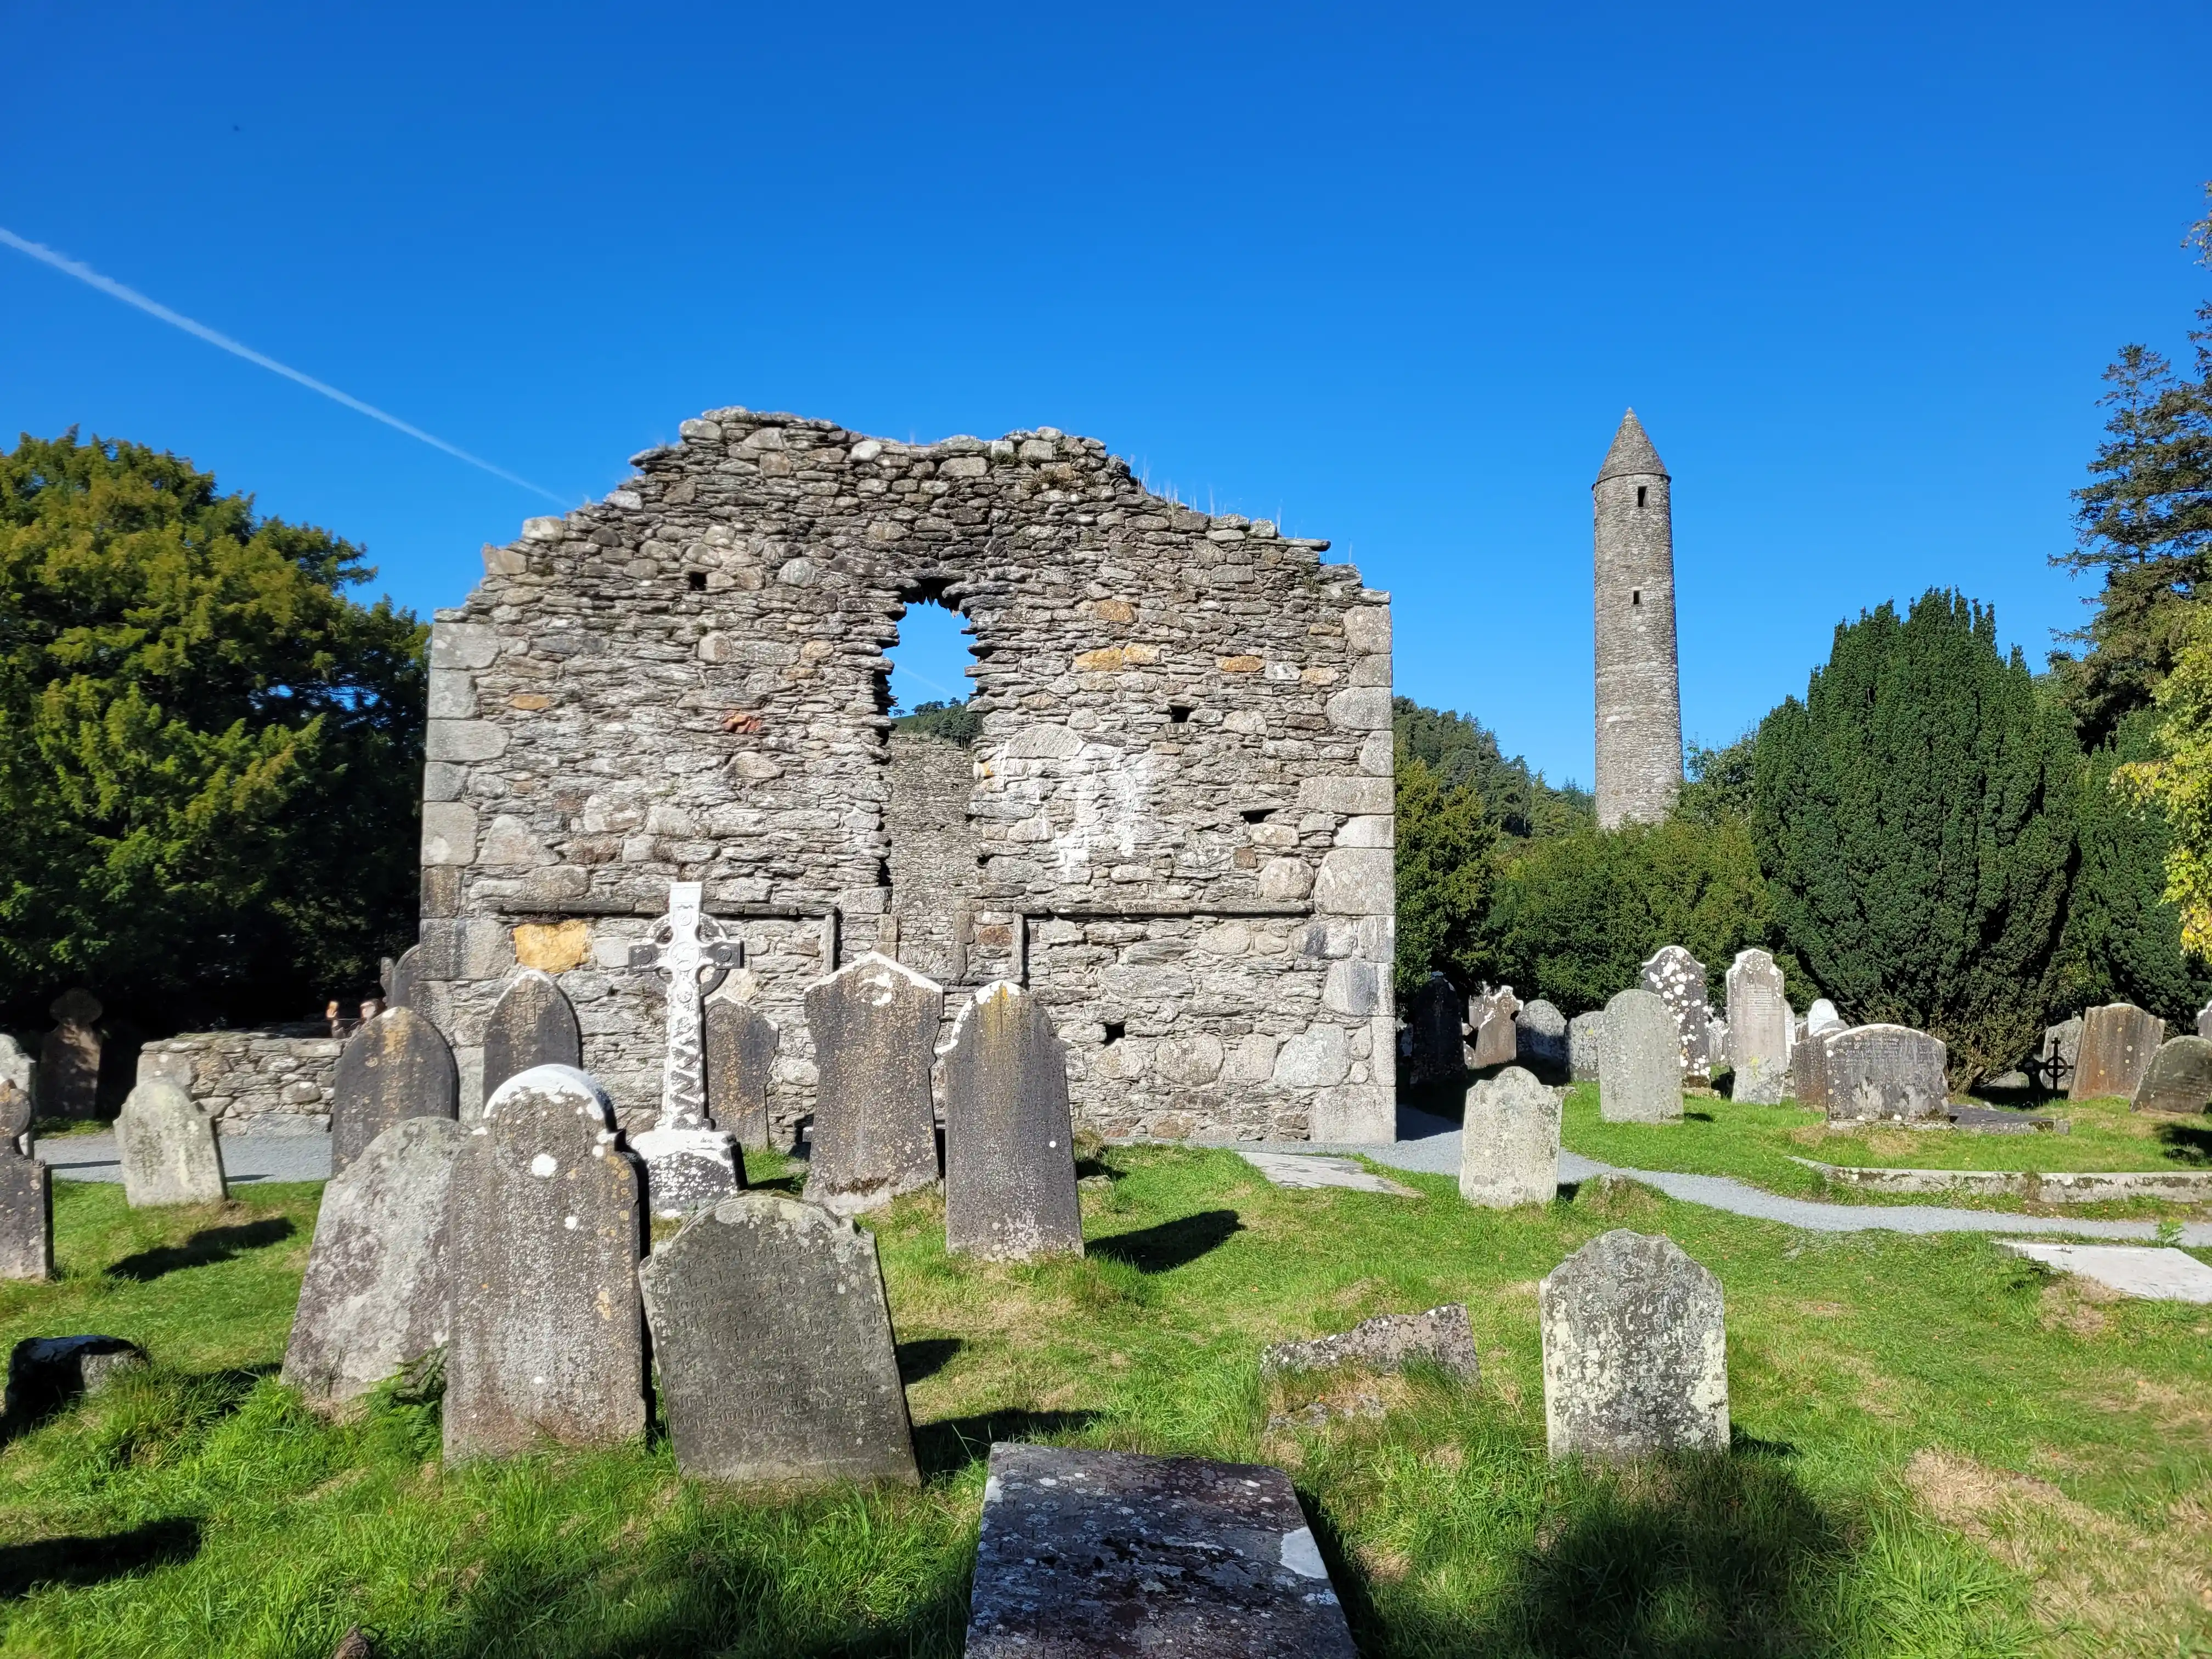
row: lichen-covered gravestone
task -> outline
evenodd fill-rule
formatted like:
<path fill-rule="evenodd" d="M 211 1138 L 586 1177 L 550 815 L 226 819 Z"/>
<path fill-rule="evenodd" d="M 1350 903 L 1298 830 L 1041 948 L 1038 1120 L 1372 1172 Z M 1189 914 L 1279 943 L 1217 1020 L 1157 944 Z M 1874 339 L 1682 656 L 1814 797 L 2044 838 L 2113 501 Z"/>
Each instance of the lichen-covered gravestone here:
<path fill-rule="evenodd" d="M 621 1144 L 610 1101 L 593 1079 L 570 1067 L 542 1067 L 509 1079 L 490 1097 L 455 1162 L 448 1197 L 447 1250 L 453 1295 L 443 1413 L 446 1461 L 524 1452 L 542 1438 L 572 1446 L 613 1446 L 644 1432 L 647 1419 L 642 1320 L 635 1268 L 645 1231 L 641 1172 Z"/>
<path fill-rule="evenodd" d="M 774 1192 L 734 1194 L 688 1220 L 678 1235 L 656 1249 L 640 1273 L 664 1407 L 679 1470 L 692 1477 L 736 1483 L 882 1480 L 915 1485 L 919 1476 L 873 1236 L 823 1209 Z"/>
<path fill-rule="evenodd" d="M 1794 1047 L 1791 1058 L 1790 1090 L 1796 1104 L 1806 1109 L 1826 1111 L 1828 1106 L 1826 1059 L 1829 1042 L 1849 1028 L 1836 1026 L 1817 1033 L 1810 1032 Z"/>
<path fill-rule="evenodd" d="M 483 1089 L 486 1098 L 509 1078 L 544 1064 L 581 1068 L 580 1030 L 573 1006 L 553 977 L 539 969 L 524 969 L 516 973 L 503 990 L 486 1026 L 483 1039 Z"/>
<path fill-rule="evenodd" d="M 1467 1091 L 1459 1185 L 1463 1198 L 1478 1206 L 1497 1208 L 1550 1203 L 1556 1194 L 1560 1142 L 1560 1100 L 1553 1091 L 1517 1066 L 1471 1086 Z"/>
<path fill-rule="evenodd" d="M 2132 1099 L 2133 1110 L 2191 1114 L 2203 1112 L 2212 1101 L 2212 1039 L 2185 1035 L 2166 1041 L 2156 1051 Z"/>
<path fill-rule="evenodd" d="M 1381 1315 L 1361 1322 L 1348 1332 L 1271 1345 L 1262 1351 L 1260 1370 L 1264 1379 L 1352 1364 L 1374 1370 L 1401 1371 L 1414 1364 L 1432 1365 L 1468 1382 L 1480 1376 L 1480 1357 L 1465 1304 L 1449 1303 L 1416 1315 Z"/>
<path fill-rule="evenodd" d="M 1472 1065 L 1475 1070 L 1513 1063 L 1517 1054 L 1518 1037 L 1515 1019 L 1522 1006 L 1509 984 L 1477 999 L 1470 1013 L 1474 1029 Z"/>
<path fill-rule="evenodd" d="M 1548 1449 L 1554 1459 L 1574 1455 L 1613 1459 L 1679 1450 L 1725 1451 L 1729 1443 L 1723 1302 L 1719 1281 L 1668 1238 L 1615 1229 L 1585 1244 L 1540 1282 L 1539 1294 Z"/>
<path fill-rule="evenodd" d="M 1409 1040 L 1408 1082 L 1417 1087 L 1458 1075 L 1465 1065 L 1465 1048 L 1462 1027 L 1466 1000 L 1445 975 L 1433 971 L 1407 1000 L 1407 1025 Z"/>
<path fill-rule="evenodd" d="M 40 1115 L 62 1119 L 84 1119 L 96 1115 L 102 1042 L 94 1025 L 104 1012 L 103 1005 L 86 990 L 74 988 L 53 1000 L 49 1011 L 58 1024 L 43 1040 L 38 1077 Z"/>
<path fill-rule="evenodd" d="M 2089 1010 L 2085 1015 L 2075 1070 L 2068 1097 L 2081 1100 L 2112 1097 L 2132 1097 L 2165 1036 L 2165 1021 L 2131 1004 L 2117 1003 Z"/>
<path fill-rule="evenodd" d="M 340 1402 L 359 1395 L 446 1346 L 451 1286 L 447 1258 L 448 1200 L 453 1166 L 470 1133 L 451 1118 L 410 1117 L 386 1130 L 325 1187 L 318 1214 L 313 1238 L 281 1377 L 313 1401 Z"/>
<path fill-rule="evenodd" d="M 1661 948 L 1642 965 L 1640 985 L 1665 1001 L 1677 1024 L 1681 1073 L 1686 1077 L 1703 1080 L 1710 1076 L 1714 1058 L 1706 968 L 1684 947 L 1670 945 Z"/>
<path fill-rule="evenodd" d="M 1856 1027 L 1823 1038 L 1820 1046 L 1823 1105 L 1832 1121 L 1922 1121 L 1943 1118 L 1948 1103 L 1946 1045 L 1930 1035 L 1898 1025 L 1877 1024 Z"/>
<path fill-rule="evenodd" d="M 51 1174 L 43 1162 L 18 1149 L 18 1141 L 32 1119 L 28 1093 L 14 1078 L 0 1076 L 0 1279 L 42 1280 L 51 1277 L 52 1261 Z"/>
<path fill-rule="evenodd" d="M 220 1202 L 228 1194 L 215 1127 L 179 1085 L 164 1077 L 153 1077 L 139 1083 L 127 1097 L 115 1126 L 127 1204 L 132 1207 Z"/>
<path fill-rule="evenodd" d="M 888 958 L 870 951 L 807 990 L 804 1003 L 816 1054 L 817 1084 L 805 1197 L 844 1215 L 858 1212 L 933 1183 L 939 1174 L 931 1076 L 944 997 L 939 986 Z"/>
<path fill-rule="evenodd" d="M 985 986 L 960 1012 L 941 1062 L 945 1115 L 946 1249 L 998 1260 L 1024 1260 L 1047 1254 L 1082 1254 L 1083 1246 L 1064 1048 L 1036 998 L 1008 981 Z"/>
<path fill-rule="evenodd" d="M 769 1144 L 769 1099 L 780 1039 L 775 1026 L 754 1007 L 726 1000 L 708 1002 L 704 1015 L 704 1060 L 708 1109 L 714 1127 L 733 1136 L 744 1150 L 767 1151 Z"/>
<path fill-rule="evenodd" d="M 1352 1659 L 1356 1650 L 1322 1559 L 1288 1477 L 1273 1468 L 1000 1442 L 991 1448 L 965 1645 L 965 1659 L 1076 1659 L 1076 1656 L 1123 1656 L 1134 1659 Z"/>
<path fill-rule="evenodd" d="M 1787 1091 L 1794 1020 L 1785 994 L 1784 974 L 1769 952 L 1755 948 L 1740 951 L 1726 976 L 1729 1056 L 1734 1071 L 1733 1099 L 1751 1103 L 1778 1104 Z"/>
<path fill-rule="evenodd" d="M 1547 1000 L 1538 999 L 1523 1006 L 1515 1018 L 1517 1062 L 1547 1079 L 1555 1079 L 1565 1073 L 1568 1066 L 1568 1022 L 1559 1008 Z"/>
<path fill-rule="evenodd" d="M 453 1054 L 441 1034 L 427 1018 L 408 1009 L 394 1007 L 363 1022 L 340 1053 L 333 1080 L 331 1158 L 333 1174 L 342 1173 L 368 1145 L 392 1126 L 410 1117 L 458 1118 L 459 1085 Z"/>
<path fill-rule="evenodd" d="M 1598 1081 L 1601 1074 L 1602 1012 L 1590 1011 L 1575 1016 L 1569 1021 L 1568 1046 L 1570 1079 L 1574 1082 Z"/>
<path fill-rule="evenodd" d="M 1673 1011 L 1662 999 L 1649 990 L 1632 988 L 1619 993 L 1608 1001 L 1601 1027 L 1600 1093 L 1601 1119 L 1616 1121 L 1678 1122 L 1682 1115 L 1681 1031 Z"/>

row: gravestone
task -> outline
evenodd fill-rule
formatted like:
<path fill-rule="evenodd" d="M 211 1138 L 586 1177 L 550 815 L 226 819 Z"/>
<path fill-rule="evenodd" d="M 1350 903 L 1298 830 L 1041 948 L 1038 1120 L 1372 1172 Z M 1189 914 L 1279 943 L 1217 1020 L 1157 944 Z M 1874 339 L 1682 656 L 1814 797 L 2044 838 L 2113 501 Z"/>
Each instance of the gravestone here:
<path fill-rule="evenodd" d="M 2027 1067 L 2031 1083 L 2052 1094 L 2069 1089 L 2076 1069 L 2084 1021 L 2078 1014 L 2045 1029 L 2036 1053 Z"/>
<path fill-rule="evenodd" d="M 1674 1013 L 1663 999 L 1649 990 L 1632 988 L 1618 994 L 1608 1001 L 1601 1027 L 1599 1083 L 1601 1119 L 1613 1121 L 1678 1122 L 1682 1115 L 1681 1030 Z"/>
<path fill-rule="evenodd" d="M 1672 945 L 1662 947 L 1641 967 L 1641 987 L 1662 998 L 1674 1017 L 1678 1029 L 1681 1075 L 1701 1081 L 1711 1075 L 1714 1058 L 1705 966 L 1683 947 Z"/>
<path fill-rule="evenodd" d="M 648 1201 L 653 1215 L 666 1218 L 680 1218 L 712 1205 L 744 1185 L 741 1158 L 733 1135 L 708 1123 L 703 1024 L 704 999 L 742 959 L 742 946 L 716 920 L 702 915 L 702 883 L 672 883 L 668 911 L 655 925 L 652 942 L 631 949 L 630 964 L 654 972 L 664 987 L 665 1012 L 663 1084 L 659 1114 L 652 1129 L 634 1138 L 630 1146 L 645 1166 Z"/>
<path fill-rule="evenodd" d="M 694 1478 L 735 1483 L 885 1480 L 913 1486 L 920 1479 L 873 1236 L 823 1209 L 770 1191 L 735 1194 L 688 1219 L 679 1234 L 654 1250 L 640 1273 L 666 1421 L 680 1472 Z"/>
<path fill-rule="evenodd" d="M 741 1149 L 766 1152 L 769 1146 L 769 1101 L 780 1038 L 775 1026 L 754 1007 L 726 1001 L 708 1002 L 704 1014 L 704 1060 L 708 1106 L 712 1127 L 733 1135 Z"/>
<path fill-rule="evenodd" d="M 1271 1345 L 1261 1351 L 1261 1370 L 1263 1379 L 1354 1364 L 1375 1370 L 1401 1371 L 1413 1364 L 1431 1364 L 1467 1382 L 1480 1377 L 1479 1352 L 1464 1304 L 1449 1304 L 1414 1315 L 1382 1315 L 1363 1321 L 1348 1332 Z"/>
<path fill-rule="evenodd" d="M 1522 1006 L 1509 985 L 1476 997 L 1469 1011 L 1472 1032 L 1471 1066 L 1477 1070 L 1513 1063 L 1518 1053 L 1518 1034 L 1515 1021 Z"/>
<path fill-rule="evenodd" d="M 2197 1015 L 2196 1027 L 2197 1035 L 2212 1039 L 2212 1002 L 2209 1002 Z"/>
<path fill-rule="evenodd" d="M 422 947 L 419 944 L 405 949 L 393 963 L 383 981 L 387 1008 L 405 1008 L 427 1015 L 428 1012 L 423 1006 L 422 994 L 423 975 Z"/>
<path fill-rule="evenodd" d="M 126 1340 L 107 1335 L 88 1334 L 21 1340 L 11 1348 L 4 1394 L 4 1414 L 10 1418 L 40 1415 L 77 1399 L 99 1395 L 122 1373 L 147 1364 L 145 1351 Z"/>
<path fill-rule="evenodd" d="M 1407 1012 L 1409 1084 L 1417 1087 L 1458 1076 L 1465 1066 L 1465 1053 L 1462 1026 L 1465 1001 L 1455 987 L 1443 974 L 1433 971 L 1409 999 Z"/>
<path fill-rule="evenodd" d="M 1570 1079 L 1574 1082 L 1598 1081 L 1601 1071 L 1602 1012 L 1594 1011 L 1575 1015 L 1569 1022 L 1568 1042 Z"/>
<path fill-rule="evenodd" d="M 1679 1450 L 1726 1451 L 1729 1443 L 1723 1304 L 1720 1281 L 1668 1238 L 1616 1229 L 1590 1241 L 1540 1281 L 1539 1294 L 1548 1449 L 1552 1457 L 1629 1458 Z"/>
<path fill-rule="evenodd" d="M 27 1149 L 23 1144 L 33 1119 L 32 1103 L 27 1088 L 15 1078 L 0 1073 L 0 1151 L 27 1153 Z"/>
<path fill-rule="evenodd" d="M 1784 974 L 1769 952 L 1755 948 L 1740 951 L 1726 976 L 1729 1057 L 1735 1073 L 1732 1097 L 1737 1101 L 1762 1104 L 1778 1104 L 1787 1093 L 1794 1020 L 1786 996 Z"/>
<path fill-rule="evenodd" d="M 581 1068 L 580 1031 L 573 1006 L 553 977 L 541 970 L 526 968 L 517 972 L 503 990 L 486 1026 L 483 1039 L 483 1089 L 486 1098 L 509 1078 L 544 1064 Z"/>
<path fill-rule="evenodd" d="M 859 1212 L 935 1182 L 938 1168 L 931 1073 L 944 997 L 939 986 L 888 958 L 870 951 L 806 990 L 804 1003 L 816 1054 L 818 1080 L 805 1196 L 843 1215 Z"/>
<path fill-rule="evenodd" d="M 1066 1054 L 1042 1006 L 1032 994 L 1009 981 L 986 985 L 960 1012 L 941 1062 L 945 1120 L 945 1220 L 947 1252 L 1000 1260 L 1024 1260 L 1048 1254 L 1083 1254 L 1083 1240 L 1074 1165 Z"/>
<path fill-rule="evenodd" d="M 0 1102 L 13 1090 L 16 1106 L 0 1103 L 0 1118 L 12 1122 L 19 1114 L 21 1127 L 0 1137 L 0 1140 L 15 1145 L 19 1151 L 27 1153 L 31 1150 L 28 1132 L 36 1097 L 34 1065 L 12 1036 L 0 1032 Z"/>
<path fill-rule="evenodd" d="M 59 1119 L 86 1119 L 96 1116 L 102 1042 L 94 1024 L 105 1012 L 101 1003 L 84 989 L 66 990 L 50 1005 L 50 1012 L 58 1024 L 44 1039 L 38 1071 L 39 1115 Z"/>
<path fill-rule="evenodd" d="M 1946 1046 L 1935 1036 L 1898 1025 L 1878 1024 L 1851 1028 L 1820 1040 L 1821 1102 L 1832 1121 L 1924 1121 L 1944 1119 L 1948 1103 Z"/>
<path fill-rule="evenodd" d="M 1568 1067 L 1568 1022 L 1559 1009 L 1549 1001 L 1540 998 L 1525 1005 L 1516 1017 L 1517 1060 L 1523 1066 L 1549 1079 L 1565 1075 Z"/>
<path fill-rule="evenodd" d="M 610 1101 L 593 1079 L 572 1068 L 544 1066 L 508 1079 L 488 1101 L 454 1162 L 447 1203 L 447 1269 L 453 1288 L 443 1412 L 445 1460 L 521 1453 L 544 1438 L 570 1446 L 612 1446 L 643 1434 L 647 1422 L 643 1329 L 635 1268 L 646 1230 L 640 1170 L 621 1144 Z"/>
<path fill-rule="evenodd" d="M 1796 1104 L 1804 1109 L 1826 1111 L 1829 1103 L 1826 1061 L 1829 1043 L 1850 1028 L 1836 1027 L 1817 1033 L 1809 1033 L 1792 1049 L 1790 1091 Z"/>
<path fill-rule="evenodd" d="M 1273 1468 L 1001 1442 L 991 1447 L 964 1650 L 965 1659 L 1076 1659 L 1076 1656 L 1127 1656 L 1133 1659 L 1353 1659 L 1356 1650 L 1322 1559 L 1289 1478 Z"/>
<path fill-rule="evenodd" d="M 417 1116 L 398 1121 L 376 1138 L 325 1188 L 281 1378 L 313 1401 L 337 1402 L 356 1397 L 446 1346 L 451 1285 L 447 1258 L 447 1206 L 454 1165 L 470 1133 L 452 1118 Z"/>
<path fill-rule="evenodd" d="M 128 1206 L 140 1207 L 222 1201 L 228 1196 L 220 1149 L 212 1122 L 200 1112 L 185 1091 L 167 1078 L 155 1077 L 138 1083 L 126 1100 L 114 1126 Z"/>
<path fill-rule="evenodd" d="M 1824 997 L 1815 1000 L 1809 1006 L 1806 1018 L 1806 1029 L 1808 1036 L 1818 1036 L 1832 1031 L 1847 1029 L 1847 1023 L 1841 1017 L 1832 1001 Z"/>
<path fill-rule="evenodd" d="M 1490 1209 L 1549 1204 L 1556 1195 L 1560 1144 L 1560 1103 L 1559 1096 L 1522 1067 L 1513 1066 L 1471 1086 L 1466 1094 L 1459 1187 L 1465 1200 Z"/>
<path fill-rule="evenodd" d="M 2212 1039 L 2191 1035 L 2172 1038 L 2159 1046 L 2130 1103 L 2134 1110 L 2192 1114 L 2202 1113 L 2212 1101 Z"/>
<path fill-rule="evenodd" d="M 0 1280 L 45 1280 L 52 1276 L 53 1261 L 51 1171 L 41 1160 L 16 1150 L 11 1140 L 0 1147 Z M 27 1106 L 21 1114 L 27 1119 Z M 10 1085 L 0 1085 L 1 1093 Z"/>
<path fill-rule="evenodd" d="M 453 1056 L 442 1035 L 428 1018 L 404 1008 L 393 1008 L 364 1022 L 341 1049 L 334 1076 L 331 1109 L 331 1173 L 340 1174 L 381 1133 L 402 1120 L 415 1117 L 458 1118 L 458 1077 Z"/>
<path fill-rule="evenodd" d="M 2165 1021 L 2130 1004 L 2118 1003 L 2091 1009 L 2085 1013 L 2075 1074 L 2068 1096 L 2074 1100 L 2133 1096 L 2165 1036 Z"/>

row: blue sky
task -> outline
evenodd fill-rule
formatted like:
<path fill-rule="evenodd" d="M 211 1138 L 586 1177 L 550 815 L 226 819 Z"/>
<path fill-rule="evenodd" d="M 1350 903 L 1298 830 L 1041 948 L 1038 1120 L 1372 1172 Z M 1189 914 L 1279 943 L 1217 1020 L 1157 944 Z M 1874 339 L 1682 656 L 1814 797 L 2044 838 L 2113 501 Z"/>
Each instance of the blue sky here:
<path fill-rule="evenodd" d="M 1056 8 L 84 7 L 9 0 L 0 223 L 573 501 L 615 487 L 629 457 L 711 405 L 787 409 L 906 439 L 1049 425 L 1096 435 L 1182 498 L 1323 537 L 1396 598 L 1399 690 L 1477 714 L 1554 778 L 1590 776 L 1589 483 L 1624 405 L 1635 404 L 1674 473 L 1686 732 L 1723 742 L 1803 683 L 1839 618 L 1941 583 L 1996 604 L 2002 632 L 2039 663 L 2054 629 L 2078 625 L 2083 590 L 2045 562 L 2070 544 L 2068 496 L 2097 437 L 2099 373 L 2123 340 L 2180 352 L 2191 310 L 2212 284 L 2178 246 L 2212 166 L 2200 67 L 2212 58 L 2212 11 L 2200 3 L 2105 7 Z M 365 542 L 392 595 L 422 611 L 454 601 L 543 501 L 0 247 L 0 433 L 81 428 L 177 450 L 276 512 Z M 944 630 L 900 652 L 928 680 L 957 684 L 958 644 Z"/>

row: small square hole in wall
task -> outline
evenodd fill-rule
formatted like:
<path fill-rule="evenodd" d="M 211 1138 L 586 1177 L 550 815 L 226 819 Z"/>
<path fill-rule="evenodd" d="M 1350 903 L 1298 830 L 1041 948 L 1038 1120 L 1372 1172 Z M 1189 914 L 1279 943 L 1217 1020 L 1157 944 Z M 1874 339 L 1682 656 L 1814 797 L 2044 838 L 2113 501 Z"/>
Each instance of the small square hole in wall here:
<path fill-rule="evenodd" d="M 1103 1041 L 1105 1045 L 1111 1046 L 1122 1039 L 1126 1033 L 1126 1024 L 1122 1022 L 1109 1021 L 1103 1024 L 1104 1036 Z"/>
<path fill-rule="evenodd" d="M 1249 824 L 1257 824 L 1267 821 L 1274 808 L 1255 808 L 1243 810 L 1240 815 L 1244 822 Z"/>
<path fill-rule="evenodd" d="M 1194 711 L 1193 706 L 1178 704 L 1170 704 L 1169 712 L 1171 723 L 1179 725 L 1188 723 Z"/>
<path fill-rule="evenodd" d="M 688 574 L 687 579 L 689 588 L 694 592 L 705 592 L 707 586 L 707 574 L 702 571 L 692 571 Z"/>

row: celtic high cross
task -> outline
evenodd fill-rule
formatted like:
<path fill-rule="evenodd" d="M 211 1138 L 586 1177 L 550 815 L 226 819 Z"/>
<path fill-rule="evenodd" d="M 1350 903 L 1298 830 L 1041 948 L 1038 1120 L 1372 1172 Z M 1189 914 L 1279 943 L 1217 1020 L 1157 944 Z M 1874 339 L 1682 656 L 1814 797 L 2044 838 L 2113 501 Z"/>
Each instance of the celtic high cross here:
<path fill-rule="evenodd" d="M 650 943 L 631 947 L 629 966 L 655 971 L 666 992 L 665 1042 L 661 1109 L 658 1127 L 696 1129 L 708 1127 L 702 1035 L 702 1001 L 721 981 L 730 969 L 742 964 L 743 942 L 731 936 L 720 921 L 702 915 L 703 884 L 678 882 L 671 884 L 668 913 L 654 923 Z"/>

